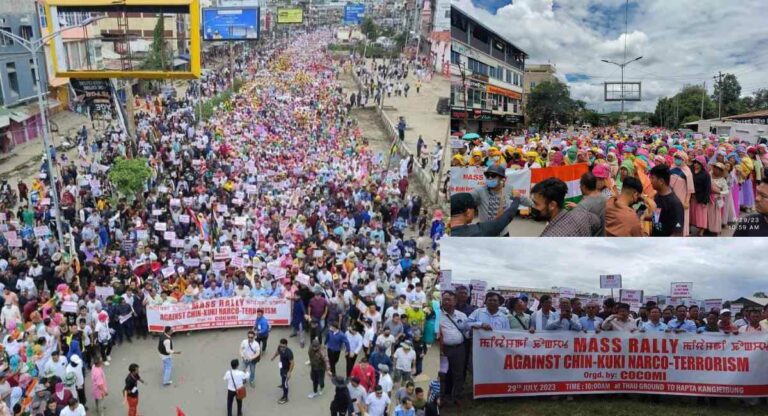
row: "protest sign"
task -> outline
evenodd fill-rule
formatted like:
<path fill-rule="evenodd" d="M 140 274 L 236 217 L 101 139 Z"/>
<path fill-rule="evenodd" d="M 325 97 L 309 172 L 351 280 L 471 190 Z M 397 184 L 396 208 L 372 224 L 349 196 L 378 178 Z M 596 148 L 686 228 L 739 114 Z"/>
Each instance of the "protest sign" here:
<path fill-rule="evenodd" d="M 214 262 L 211 266 L 211 270 L 215 272 L 222 271 L 226 270 L 226 265 L 224 261 L 216 261 L 218 262 Z"/>
<path fill-rule="evenodd" d="M 739 313 L 743 310 L 743 304 L 737 303 L 732 303 L 730 306 L 730 311 L 731 309 L 732 316 L 734 316 Z"/>
<path fill-rule="evenodd" d="M 176 233 L 173 231 L 165 231 L 163 237 L 164 235 L 164 240 L 168 241 L 172 241 L 176 239 Z"/>
<path fill-rule="evenodd" d="M 162 332 L 165 326 L 170 326 L 176 331 L 186 331 L 208 329 L 243 327 L 251 327 L 256 318 L 256 309 L 262 309 L 271 326 L 287 326 L 290 321 L 290 300 L 279 298 L 227 298 L 159 306 L 147 306 L 148 331 L 157 332 Z"/>
<path fill-rule="evenodd" d="M 620 274 L 615 275 L 600 275 L 600 289 L 613 289 L 622 287 L 622 278 Z"/>
<path fill-rule="evenodd" d="M 186 224 L 190 222 L 190 216 L 186 214 L 183 214 L 179 215 L 179 222 L 182 223 Z"/>
<path fill-rule="evenodd" d="M 296 281 L 301 284 L 305 286 L 309 286 L 310 278 L 307 274 L 299 273 L 295 278 Z"/>
<path fill-rule="evenodd" d="M 471 288 L 471 302 L 473 306 L 481 307 L 484 305 L 487 286 L 487 282 L 483 280 L 472 279 L 470 282 Z"/>
<path fill-rule="evenodd" d="M 199 267 L 200 263 L 200 259 L 194 258 L 190 258 L 184 260 L 183 264 L 188 267 Z"/>
<path fill-rule="evenodd" d="M 716 310 L 718 311 L 722 309 L 723 300 L 721 299 L 707 299 L 705 300 L 704 301 L 704 311 L 708 313 L 708 312 L 712 310 Z"/>
<path fill-rule="evenodd" d="M 95 292 L 96 296 L 103 299 L 109 297 L 114 296 L 115 292 L 114 287 L 110 286 L 96 286 L 95 288 Z"/>
<path fill-rule="evenodd" d="M 559 289 L 559 297 L 566 298 L 570 299 L 576 297 L 576 289 L 574 288 L 568 288 L 562 287 L 560 288 Z"/>
<path fill-rule="evenodd" d="M 34 227 L 34 233 L 35 237 L 44 237 L 48 235 L 49 235 L 50 231 L 49 227 L 45 225 L 42 226 Z"/>
<path fill-rule="evenodd" d="M 163 211 L 160 209 L 153 209 L 152 212 L 152 216 L 158 217 L 158 216 L 162 215 Z"/>
<path fill-rule="evenodd" d="M 175 268 L 172 266 L 168 266 L 170 267 L 166 267 L 161 270 L 163 277 L 167 278 L 174 274 L 175 272 Z"/>
<path fill-rule="evenodd" d="M 157 222 L 159 223 L 155 223 L 154 228 L 156 231 L 160 231 L 164 232 L 167 230 L 167 226 L 166 223 L 162 222 Z"/>
<path fill-rule="evenodd" d="M 20 239 L 16 239 L 10 240 L 11 239 L 7 240 L 7 243 L 9 247 L 14 247 L 14 248 L 23 246 L 23 241 Z"/>
<path fill-rule="evenodd" d="M 687 334 L 610 332 L 582 334 L 570 332 L 542 332 L 532 335 L 524 331 L 480 331 L 473 338 L 474 398 L 517 396 L 630 393 L 699 396 L 755 397 L 768 395 L 768 361 L 764 358 L 768 343 L 768 336 L 745 334 L 735 337 L 719 333 Z"/>
<path fill-rule="evenodd" d="M 171 243 L 171 248 L 184 248 L 185 244 L 184 245 L 184 240 L 180 239 L 173 239 Z"/>
<path fill-rule="evenodd" d="M 692 296 L 692 288 L 693 282 L 672 282 L 671 285 L 670 296 L 675 297 L 688 297 Z"/>
<path fill-rule="evenodd" d="M 637 303 L 639 304 L 643 302 L 643 290 L 620 289 L 619 294 L 620 292 L 620 302 L 631 304 L 633 303 Z"/>
<path fill-rule="evenodd" d="M 78 306 L 76 302 L 72 301 L 62 301 L 60 307 L 61 311 L 65 313 L 77 313 L 78 311 Z"/>

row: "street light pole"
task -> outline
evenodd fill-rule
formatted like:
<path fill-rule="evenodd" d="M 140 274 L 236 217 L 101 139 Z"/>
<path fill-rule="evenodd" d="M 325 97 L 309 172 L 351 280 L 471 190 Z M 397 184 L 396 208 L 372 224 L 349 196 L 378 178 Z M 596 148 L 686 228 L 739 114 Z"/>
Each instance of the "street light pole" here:
<path fill-rule="evenodd" d="M 631 60 L 620 63 L 615 62 L 603 59 L 600 61 L 607 63 L 613 64 L 619 66 L 621 69 L 621 119 L 623 122 L 624 116 L 624 103 L 625 99 L 624 98 L 625 94 L 624 75 L 624 69 L 627 65 L 631 63 L 639 60 L 644 57 L 640 56 Z"/>
<path fill-rule="evenodd" d="M 41 48 L 45 46 L 47 42 L 65 30 L 73 28 L 86 26 L 94 21 L 99 19 L 87 19 L 79 25 L 70 27 L 54 32 L 35 40 L 28 40 L 4 29 L 0 29 L 0 35 L 9 37 L 18 43 L 32 55 L 36 66 L 35 75 L 35 82 L 38 90 L 37 99 L 42 125 L 43 141 L 44 153 L 48 170 L 48 175 L 51 192 L 51 197 L 54 209 L 56 213 L 55 219 L 58 241 L 60 246 L 60 250 L 70 253 L 70 245 L 65 242 L 63 237 L 62 214 L 59 201 L 57 185 L 56 172 L 53 165 L 50 152 L 51 142 L 49 128 L 45 108 L 44 93 L 41 75 L 41 71 L 45 70 L 45 66 L 41 65 L 39 59 L 39 53 Z"/>

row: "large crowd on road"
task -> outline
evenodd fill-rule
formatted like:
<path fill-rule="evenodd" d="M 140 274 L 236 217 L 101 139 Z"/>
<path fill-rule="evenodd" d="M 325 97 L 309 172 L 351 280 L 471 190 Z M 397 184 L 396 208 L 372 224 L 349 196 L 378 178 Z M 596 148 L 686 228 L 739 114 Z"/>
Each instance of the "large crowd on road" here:
<path fill-rule="evenodd" d="M 91 139 L 75 160 L 56 158 L 62 229 L 57 231 L 47 172 L 37 176 L 17 209 L 3 208 L 0 260 L 2 351 L 0 358 L 0 415 L 83 415 L 87 404 L 99 415 L 108 389 L 104 372 L 110 364 L 113 346 L 130 358 L 130 342 L 148 336 L 147 309 L 156 306 L 227 297 L 278 297 L 292 300 L 292 326 L 304 349 L 306 331 L 315 397 L 323 392 L 325 374 L 330 373 L 336 390 L 331 412 L 378 415 L 394 410 L 396 415 L 437 414 L 437 401 L 412 383 L 435 336 L 440 301 L 431 296 L 438 259 L 434 250 L 444 228 L 441 212 L 429 210 L 419 193 L 401 186 L 409 172 L 387 172 L 388 144 L 379 152 L 350 115 L 340 81 L 341 65 L 333 61 L 322 46 L 330 41 L 329 31 L 297 35 L 290 44 L 269 46 L 245 53 L 232 69 L 244 85 L 205 120 L 199 120 L 199 105 L 232 85 L 229 76 L 213 73 L 189 86 L 184 97 L 167 94 L 137 98 L 135 142 L 117 128 Z M 253 375 L 255 362 L 266 350 L 270 324 L 260 315 L 226 377 L 229 409 L 236 400 L 240 414 L 241 388 Z M 138 195 L 121 195 L 108 179 L 110 166 L 119 158 L 144 158 L 152 174 Z M 130 416 L 139 408 L 140 363 L 133 363 L 121 394 Z M 272 358 L 280 358 L 283 394 L 279 403 L 288 403 L 288 385 L 294 354 L 281 339 Z M 161 333 L 158 349 L 163 357 L 163 385 L 172 384 L 173 327 Z M 222 269 L 214 257 L 224 252 L 232 254 Z M 90 374 L 93 391 L 86 392 L 84 379 Z M 390 391 L 396 393 L 397 403 L 389 404 Z M 87 144 L 89 134 L 84 127 L 81 136 Z M 344 368 L 336 368 L 344 353 Z M 59 242 L 58 231 L 67 236 Z"/>

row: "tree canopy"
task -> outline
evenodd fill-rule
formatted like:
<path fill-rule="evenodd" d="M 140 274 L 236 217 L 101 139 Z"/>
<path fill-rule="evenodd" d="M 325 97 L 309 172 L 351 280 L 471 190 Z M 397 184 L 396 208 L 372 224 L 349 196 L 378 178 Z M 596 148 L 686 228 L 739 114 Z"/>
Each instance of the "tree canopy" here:
<path fill-rule="evenodd" d="M 117 189 L 119 193 L 130 198 L 141 194 L 144 188 L 145 183 L 151 176 L 151 171 L 147 158 L 126 159 L 122 158 L 118 158 L 109 170 L 108 176 L 110 181 Z"/>

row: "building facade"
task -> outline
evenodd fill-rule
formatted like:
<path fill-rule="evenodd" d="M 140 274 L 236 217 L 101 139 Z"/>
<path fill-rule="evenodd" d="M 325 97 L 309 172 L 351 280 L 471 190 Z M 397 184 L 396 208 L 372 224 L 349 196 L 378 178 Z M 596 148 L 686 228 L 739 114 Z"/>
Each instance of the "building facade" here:
<path fill-rule="evenodd" d="M 516 129 L 521 127 L 524 122 L 522 104 L 526 53 L 511 42 L 461 11 L 455 7 L 451 7 L 451 56 L 450 60 L 451 88 L 451 130 L 465 130 L 479 132 L 490 132 L 500 129 Z"/>
<path fill-rule="evenodd" d="M 47 90 L 47 78 L 44 52 L 40 50 L 37 57 L 42 69 L 38 69 L 35 57 L 15 40 L 10 37 L 0 34 L 0 153 L 8 152 L 16 145 L 35 139 L 41 134 L 40 118 L 37 109 L 37 96 Z M 28 40 L 40 38 L 40 28 L 35 3 L 21 0 L 2 0 L 0 4 L 0 29 Z M 36 79 L 40 75 L 43 91 L 39 90 Z"/>
<path fill-rule="evenodd" d="M 547 81 L 556 81 L 556 69 L 554 65 L 550 64 L 527 64 L 524 73 L 523 98 L 523 107 L 525 108 L 527 101 L 527 97 L 535 86 Z"/>

